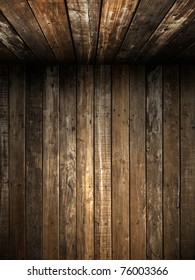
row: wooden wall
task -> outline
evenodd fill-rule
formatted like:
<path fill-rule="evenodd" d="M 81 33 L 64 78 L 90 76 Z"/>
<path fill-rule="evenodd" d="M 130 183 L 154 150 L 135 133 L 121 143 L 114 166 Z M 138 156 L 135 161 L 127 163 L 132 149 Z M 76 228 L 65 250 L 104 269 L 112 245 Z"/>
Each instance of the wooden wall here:
<path fill-rule="evenodd" d="M 195 66 L 142 66 L 138 65 L 96 66 L 48 66 L 41 68 L 40 66 L 26 67 L 20 65 L 10 66 L 0 65 L 0 259 L 195 259 Z"/>

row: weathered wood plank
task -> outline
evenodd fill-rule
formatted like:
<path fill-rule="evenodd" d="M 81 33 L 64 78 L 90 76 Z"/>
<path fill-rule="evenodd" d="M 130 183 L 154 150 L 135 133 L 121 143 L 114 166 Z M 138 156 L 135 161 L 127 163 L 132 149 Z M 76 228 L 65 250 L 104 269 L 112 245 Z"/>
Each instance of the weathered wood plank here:
<path fill-rule="evenodd" d="M 145 162 L 146 158 L 145 153 L 146 150 L 145 145 L 145 104 L 146 100 L 145 95 L 145 66 L 130 66 L 130 212 L 131 246 L 131 259 L 146 259 L 146 189 Z"/>
<path fill-rule="evenodd" d="M 100 66 L 96 66 L 95 71 L 95 140 L 95 259 L 112 259 L 111 236 L 111 66 Z"/>
<path fill-rule="evenodd" d="M 71 35 L 67 16 L 65 4 L 64 0 L 49 0 L 51 1 L 45 0 L 28 0 L 31 7 L 45 36 L 51 47 L 53 52 L 57 58 L 58 62 L 75 62 L 75 57 L 74 52 Z"/>
<path fill-rule="evenodd" d="M 9 93 L 8 84 L 8 67 L 1 65 L 0 68 L 0 259 L 9 259 L 9 187 L 8 183 L 9 179 L 9 167 L 8 169 L 9 164 L 8 157 L 9 159 L 8 140 L 8 118 L 9 120 L 8 111 L 8 97 Z"/>
<path fill-rule="evenodd" d="M 73 34 L 74 43 L 76 51 L 77 57 L 79 63 L 94 63 L 95 59 L 97 43 L 98 31 L 99 20 L 100 12 L 100 6 L 101 0 L 67 0 L 68 12 L 69 12 L 71 29 Z"/>
<path fill-rule="evenodd" d="M 112 227 L 113 259 L 129 259 L 130 255 L 129 248 L 129 237 L 130 233 L 129 218 L 129 152 L 129 66 L 113 66 L 112 71 Z"/>
<path fill-rule="evenodd" d="M 137 0 L 130 1 L 128 0 L 121 0 L 117 1 L 109 0 L 107 1 L 103 1 L 102 7 L 100 28 L 98 44 L 97 59 L 97 63 L 110 63 L 114 60 L 116 56 L 123 39 L 124 39 L 125 34 L 134 14 L 137 5 L 139 1 Z"/>
<path fill-rule="evenodd" d="M 194 66 L 181 66 L 181 259 L 195 259 L 195 187 L 195 144 L 195 103 L 195 70 Z"/>
<path fill-rule="evenodd" d="M 13 0 L 0 0 L 0 8 L 4 15 L 9 21 L 21 37 L 39 59 L 41 62 L 54 63 L 56 62 L 56 60 L 47 41 L 46 40 L 37 22 L 27 1 L 25 0 L 21 0 L 17 1 Z"/>
<path fill-rule="evenodd" d="M 64 66 L 60 68 L 60 137 L 60 205 L 60 259 L 76 259 L 77 238 L 76 235 L 76 66 Z"/>
<path fill-rule="evenodd" d="M 38 62 L 37 58 L 36 58 L 28 47 L 23 40 L 22 40 L 14 29 L 0 11 L 0 42 L 4 44 L 8 49 L 9 50 L 19 58 L 20 60 L 28 62 Z"/>
<path fill-rule="evenodd" d="M 168 66 L 163 66 L 163 127 L 164 143 L 163 147 L 164 151 L 164 183 L 163 206 L 164 212 L 163 216 L 164 232 L 164 259 L 180 259 L 180 150 L 179 152 L 180 147 L 179 114 L 179 71 L 178 66 L 166 65 Z"/>
<path fill-rule="evenodd" d="M 10 120 L 9 139 L 9 174 L 10 202 L 10 210 L 9 208 L 10 216 L 10 259 L 25 259 L 25 71 L 24 66 L 10 66 L 10 82 L 11 80 L 9 91 L 9 116 Z"/>
<path fill-rule="evenodd" d="M 185 28 L 184 28 L 174 40 L 170 42 L 171 43 L 164 48 L 163 48 L 161 52 L 155 57 L 155 61 L 159 63 L 167 63 L 174 62 L 177 57 L 178 56 L 187 49 L 193 44 L 195 40 L 194 37 L 195 24 L 195 20 L 194 20 Z M 187 62 L 188 64 L 189 62 L 191 63 L 190 59 L 188 59 Z"/>
<path fill-rule="evenodd" d="M 151 69 L 147 68 L 147 74 L 146 72 L 147 80 L 146 88 L 147 94 L 147 160 L 147 259 L 163 259 L 162 244 L 162 177 L 162 70 L 160 65 Z"/>
<path fill-rule="evenodd" d="M 47 66 L 45 70 L 44 77 L 43 100 L 43 259 L 58 259 L 59 255 L 59 72 L 57 66 Z"/>
<path fill-rule="evenodd" d="M 141 49 L 145 44 L 167 13 L 175 1 L 176 0 L 156 0 L 152 1 L 152 6 L 151 4 L 151 0 L 142 0 L 139 4 L 138 8 L 127 33 L 119 52 L 117 57 L 116 62 L 121 63 L 128 63 L 133 61 L 138 54 Z"/>
<path fill-rule="evenodd" d="M 35 67 L 29 66 L 26 72 L 26 131 L 25 135 L 26 149 L 25 153 L 26 155 L 26 259 L 42 259 L 42 190 L 43 192 L 42 185 L 42 124 L 42 72 L 40 67 Z"/>
<path fill-rule="evenodd" d="M 138 56 L 138 57 L 134 60 L 139 62 L 141 59 L 142 63 L 149 62 L 151 58 L 154 59 L 154 57 L 158 55 L 158 53 L 170 43 L 181 31 L 183 29 L 194 19 L 195 2 L 192 0 L 180 1 L 182 0 L 177 0 L 158 27 L 144 46 Z"/>
<path fill-rule="evenodd" d="M 94 158 L 93 143 L 93 111 L 94 93 L 93 66 L 82 65 L 78 67 L 77 94 L 77 259 L 94 259 L 94 179 L 93 168 L 94 164 L 93 162 Z"/>

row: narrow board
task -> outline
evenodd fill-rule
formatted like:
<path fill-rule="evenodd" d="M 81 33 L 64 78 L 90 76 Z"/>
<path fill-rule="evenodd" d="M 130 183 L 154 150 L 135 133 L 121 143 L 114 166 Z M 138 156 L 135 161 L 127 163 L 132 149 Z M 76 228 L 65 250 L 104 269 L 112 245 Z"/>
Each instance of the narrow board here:
<path fill-rule="evenodd" d="M 115 1 L 110 0 L 106 1 L 103 1 L 102 5 L 101 18 L 99 35 L 97 55 L 97 63 L 112 63 L 115 58 L 126 33 L 128 27 L 134 15 L 135 10 L 137 5 L 139 1 L 137 0 L 130 1 L 128 0 L 121 0 L 117 1 L 117 6 Z"/>
<path fill-rule="evenodd" d="M 44 73 L 43 101 L 43 259 L 58 259 L 59 255 L 59 73 L 58 66 L 46 66 Z"/>
<path fill-rule="evenodd" d="M 145 104 L 146 100 L 145 95 L 145 66 L 130 66 L 130 207 L 131 243 L 131 259 L 146 259 L 146 185 L 145 162 L 146 158 L 145 154 L 146 150 L 145 143 Z"/>
<path fill-rule="evenodd" d="M 94 157 L 93 140 L 94 142 L 93 133 L 93 113 L 94 91 L 94 71 L 93 66 L 82 65 L 78 67 L 77 87 L 77 259 L 94 259 Z"/>
<path fill-rule="evenodd" d="M 63 62 L 67 63 L 70 62 L 75 63 L 75 57 L 72 40 L 71 36 L 65 4 L 65 0 L 49 0 L 51 1 L 45 0 L 27 0 L 41 28 L 44 35 L 45 35 L 48 42 L 58 62 Z"/>
<path fill-rule="evenodd" d="M 194 19 L 194 13 L 195 5 L 194 1 L 190 0 L 186 1 L 176 0 L 174 4 L 160 23 L 152 35 L 143 47 L 135 60 L 136 62 L 142 61 L 142 63 L 146 63 L 158 56 L 159 52 L 169 44 L 181 31 L 183 29 Z"/>
<path fill-rule="evenodd" d="M 179 70 L 178 66 L 167 65 L 163 67 L 163 127 L 163 137 L 164 163 L 164 176 L 163 180 L 164 184 L 163 203 L 164 215 L 163 213 L 164 235 L 164 259 L 170 259 L 175 260 L 180 258 L 180 145 L 179 138 L 180 138 L 179 125 L 180 125 L 179 118 Z"/>
<path fill-rule="evenodd" d="M 42 72 L 40 66 L 36 67 L 28 66 L 26 73 L 26 134 L 26 139 L 25 137 L 26 145 L 26 160 L 25 158 L 26 164 L 26 259 L 42 259 L 42 190 L 42 124 Z"/>
<path fill-rule="evenodd" d="M 10 66 L 10 82 L 11 80 L 9 91 L 9 117 L 10 121 L 9 136 L 9 170 L 10 208 L 10 259 L 25 259 L 25 191 L 25 71 L 24 66 L 19 65 L 15 66 Z"/>
<path fill-rule="evenodd" d="M 129 248 L 130 243 L 129 214 L 129 141 L 129 66 L 113 66 L 112 71 L 112 247 L 113 252 L 112 259 L 129 259 L 130 255 Z"/>
<path fill-rule="evenodd" d="M 170 42 L 166 47 L 167 48 L 163 48 L 155 58 L 155 61 L 159 62 L 163 62 L 163 63 L 167 62 L 167 64 L 169 64 L 173 62 L 177 56 L 179 56 L 182 52 L 186 50 L 193 44 L 194 44 L 194 37 L 190 35 L 192 35 L 195 29 L 195 19 L 181 31 L 175 39 Z M 188 62 L 191 61 L 189 58 Z"/>
<path fill-rule="evenodd" d="M 180 237 L 180 177 L 180 154 L 179 147 L 180 149 L 179 138 L 180 133 L 179 130 L 179 70 L 177 66 L 168 65 L 170 66 L 163 66 L 163 118 L 164 126 L 163 131 L 164 139 L 163 137 L 164 161 L 164 191 L 163 198 L 164 220 L 164 259 L 178 259 L 180 255 L 179 239 Z"/>
<path fill-rule="evenodd" d="M 159 24 L 165 16 L 175 1 L 176 0 L 157 0 L 153 1 L 151 6 L 151 0 L 140 0 L 135 14 L 132 20 L 131 24 L 125 37 L 121 47 L 118 53 L 117 60 L 116 58 L 117 63 L 128 63 L 134 61 L 139 52 L 148 40 Z"/>
<path fill-rule="evenodd" d="M 76 259 L 76 244 L 77 240 L 76 235 L 76 66 L 61 66 L 60 71 L 60 124 L 59 128 L 60 134 L 59 138 L 60 144 L 60 253 L 59 259 Z"/>
<path fill-rule="evenodd" d="M 24 0 L 17 1 L 13 0 L 0 0 L 0 8 L 3 13 L 8 20 L 12 25 L 21 37 L 31 49 L 37 57 L 41 62 L 53 63 L 57 62 L 46 39 L 43 34 L 41 29 L 28 3 L 28 1 Z"/>
<path fill-rule="evenodd" d="M 147 129 L 146 127 L 147 135 L 147 202 L 147 259 L 163 259 L 163 253 L 162 248 L 163 244 L 162 225 L 162 66 L 157 66 L 153 67 L 147 68 L 146 78 L 147 104 Z"/>
<path fill-rule="evenodd" d="M 101 0 L 67 0 L 67 4 L 70 21 L 70 27 L 72 31 L 73 41 L 74 39 L 74 45 L 76 52 L 78 63 L 94 63 L 95 59 L 97 43 L 98 35 L 98 29 L 100 17 L 100 6 Z"/>
<path fill-rule="evenodd" d="M 8 105 L 8 96 L 9 92 L 8 85 L 8 67 L 1 65 L 0 68 L 0 258 L 1 260 L 5 259 L 9 259 L 9 182 L 8 184 L 9 179 L 8 175 L 9 171 L 8 165 L 9 166 L 8 133 L 8 122 L 9 118 L 8 113 L 9 112 Z"/>
<path fill-rule="evenodd" d="M 95 71 L 95 124 L 94 122 L 95 130 L 95 259 L 111 259 L 111 190 L 111 67 L 102 65 L 100 66 L 96 66 Z"/>
<path fill-rule="evenodd" d="M 195 79 L 194 81 L 195 74 L 195 70 L 194 66 L 181 66 L 181 132 L 181 259 L 195 259 L 195 187 L 194 189 L 195 183 L 195 129 Z"/>
<path fill-rule="evenodd" d="M 26 44 L 21 38 L 18 34 L 13 27 L 0 11 L 0 42 L 4 44 L 10 52 L 11 52 L 15 55 L 22 61 L 28 62 L 31 63 L 35 62 L 36 64 L 38 61 L 38 60 L 34 55 Z"/>

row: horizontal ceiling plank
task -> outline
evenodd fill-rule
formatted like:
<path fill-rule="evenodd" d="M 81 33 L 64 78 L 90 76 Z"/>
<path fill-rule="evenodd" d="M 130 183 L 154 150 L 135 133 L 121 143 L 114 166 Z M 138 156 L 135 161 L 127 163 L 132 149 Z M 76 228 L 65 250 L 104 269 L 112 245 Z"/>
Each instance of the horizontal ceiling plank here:
<path fill-rule="evenodd" d="M 19 59 L 11 52 L 0 42 L 0 63 L 13 63 L 11 62 L 18 63 L 19 61 Z"/>
<path fill-rule="evenodd" d="M 27 1 L 25 0 L 17 0 L 19 1 L 11 0 L 0 0 L 0 8 L 5 17 L 6 17 L 21 37 L 26 43 L 30 48 L 34 54 L 38 57 L 41 62 L 56 62 L 55 56 L 53 54 L 50 47 L 47 42 L 39 26 Z"/>
<path fill-rule="evenodd" d="M 79 63 L 93 63 L 95 60 L 98 32 L 100 9 L 101 0 L 67 0 L 68 13 L 69 13 L 71 28 L 72 31 L 77 58 Z"/>
<path fill-rule="evenodd" d="M 156 58 L 155 61 L 162 62 L 170 62 L 181 53 L 185 51 L 187 49 L 194 43 L 195 43 L 195 20 L 193 20 L 180 34 L 165 48 L 163 48 Z"/>
<path fill-rule="evenodd" d="M 108 63 L 112 62 L 115 58 L 119 49 L 126 32 L 131 21 L 138 3 L 139 3 L 139 0 L 131 0 L 133 1 L 125 0 L 114 1 L 112 0 L 103 1 L 101 16 L 101 22 L 100 27 L 98 47 L 97 56 L 97 62 L 99 63 L 104 62 Z"/>
<path fill-rule="evenodd" d="M 161 50 L 167 46 L 194 18 L 195 14 L 195 0 L 187 0 L 185 1 L 181 0 L 177 0 L 161 23 L 150 38 L 141 51 L 136 59 L 136 63 L 137 62 L 141 61 L 146 63 L 150 61 L 151 58 L 155 58 Z"/>
<path fill-rule="evenodd" d="M 29 62 L 33 63 L 34 62 L 38 62 L 37 58 L 34 55 L 29 48 L 21 38 L 12 26 L 7 20 L 1 12 L 0 13 L 0 42 L 2 43 L 13 53 L 21 60 L 25 62 Z"/>
<path fill-rule="evenodd" d="M 124 40 L 117 56 L 116 61 L 118 63 L 125 63 L 132 62 L 151 35 L 165 16 L 175 1 L 176 0 L 152 0 L 154 1 L 148 0 L 142 0 L 140 3 Z"/>
<path fill-rule="evenodd" d="M 75 58 L 73 45 L 72 41 L 66 9 L 65 5 L 64 0 L 28 0 L 28 1 L 33 12 L 36 17 L 39 24 L 56 57 L 59 62 L 75 62 Z"/>

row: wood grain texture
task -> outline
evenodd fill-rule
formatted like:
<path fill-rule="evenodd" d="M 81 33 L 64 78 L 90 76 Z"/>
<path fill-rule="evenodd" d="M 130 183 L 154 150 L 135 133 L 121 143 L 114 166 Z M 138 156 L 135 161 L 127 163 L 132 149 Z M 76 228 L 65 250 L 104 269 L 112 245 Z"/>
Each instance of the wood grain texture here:
<path fill-rule="evenodd" d="M 35 62 L 39 62 L 38 61 L 35 57 L 31 51 L 25 43 L 20 37 L 1 12 L 0 13 L 0 42 L 4 44 L 7 48 L 9 50 L 14 54 L 21 60 L 27 62 L 31 62 L 31 63 Z"/>
<path fill-rule="evenodd" d="M 64 0 L 49 0 L 51 1 L 45 0 L 28 0 L 30 6 L 37 19 L 40 26 L 50 45 L 52 50 L 56 57 L 59 62 L 75 62 L 75 57 L 74 52 L 71 35 L 67 16 L 65 4 Z"/>
<path fill-rule="evenodd" d="M 0 0 L 0 8 L 4 15 L 9 21 L 21 37 L 41 62 L 54 63 L 56 62 L 56 60 L 47 41 L 42 32 L 27 1 L 25 0 L 21 0 L 17 1 L 13 0 Z"/>
<path fill-rule="evenodd" d="M 146 158 L 145 153 L 146 149 L 145 144 L 145 105 L 146 101 L 145 92 L 145 66 L 130 66 L 130 211 L 131 249 L 131 259 L 146 259 L 146 185 L 145 162 Z"/>
<path fill-rule="evenodd" d="M 94 162 L 93 135 L 93 118 L 94 110 L 93 112 L 94 92 L 94 70 L 92 66 L 83 65 L 78 67 L 77 80 L 77 259 L 94 259 L 94 167 L 93 160 Z"/>
<path fill-rule="evenodd" d="M 46 66 L 44 73 L 43 103 L 43 259 L 58 259 L 59 255 L 59 71 L 58 66 Z"/>
<path fill-rule="evenodd" d="M 100 28 L 98 44 L 97 59 L 98 63 L 105 62 L 103 63 L 108 63 L 112 62 L 115 58 L 126 33 L 128 27 L 134 14 L 135 9 L 139 1 L 137 0 L 130 1 L 128 0 L 121 0 L 117 1 L 109 0 L 107 1 L 103 1 L 102 7 Z"/>
<path fill-rule="evenodd" d="M 76 259 L 77 240 L 76 233 L 76 66 L 62 66 L 60 69 L 60 127 L 59 125 L 60 133 L 60 200 L 60 259 Z"/>
<path fill-rule="evenodd" d="M 26 155 L 25 162 L 26 170 L 26 259 L 42 259 L 42 191 L 43 193 L 42 184 L 42 135 L 42 127 L 43 123 L 42 118 L 42 72 L 40 67 L 35 67 L 29 66 L 26 72 L 26 132 L 26 139 L 25 137 L 26 149 L 25 153 Z"/>
<path fill-rule="evenodd" d="M 147 191 L 147 259 L 162 259 L 163 255 L 162 248 L 162 204 L 162 68 L 160 65 L 155 67 L 147 68 L 146 78 L 147 86 L 146 84 L 147 98 L 147 126 L 146 130 L 147 134 Z"/>
<path fill-rule="evenodd" d="M 0 0 L 0 16 L 3 20 L 0 19 L 0 42 L 6 45 L 7 48 L 21 60 L 27 62 L 40 61 L 43 63 L 55 63 L 104 64 L 110 63 L 114 64 L 143 63 L 148 63 L 152 64 L 169 62 L 168 57 L 172 58 L 185 50 L 185 52 L 194 41 L 195 33 L 193 26 L 195 5 L 194 0 L 152 0 L 130 0 L 56 0 Z M 189 52 L 184 59 L 191 63 L 190 57 L 194 54 Z M 189 25 L 189 31 L 185 35 L 185 30 Z M 164 57 L 163 52 L 165 52 L 167 58 Z M 6 61 L 10 60 L 9 54 Z M 183 63 L 183 57 L 180 61 Z"/>
<path fill-rule="evenodd" d="M 194 259 L 195 257 L 195 194 L 195 144 L 194 146 L 195 140 L 195 79 L 194 81 L 195 74 L 195 70 L 194 66 L 181 66 L 181 259 Z"/>
<path fill-rule="evenodd" d="M 163 66 L 163 127 L 164 132 L 163 134 L 164 138 L 163 142 L 164 158 L 163 162 L 164 168 L 164 182 L 163 205 L 164 212 L 163 216 L 164 232 L 164 259 L 180 259 L 180 246 L 179 242 L 180 238 L 180 154 L 180 150 L 179 111 L 179 71 L 178 66 L 166 65 L 168 66 Z"/>
<path fill-rule="evenodd" d="M 18 66 L 10 66 L 10 80 L 11 82 L 9 90 L 9 117 L 10 121 L 9 136 L 9 172 L 10 206 L 10 210 L 9 208 L 10 216 L 10 259 L 25 259 L 25 191 L 25 70 L 23 66 L 16 65 Z"/>
<path fill-rule="evenodd" d="M 179 74 L 179 65 L 148 65 L 146 69 L 143 65 L 118 66 L 100 65 L 92 66 L 60 65 L 60 73 L 57 66 L 48 66 L 42 71 L 40 66 L 8 66 L 0 64 L 0 254 L 1 259 L 170 259 L 194 259 L 195 237 L 195 210 L 194 206 L 195 194 L 194 188 L 195 172 L 194 152 L 195 102 L 194 98 L 195 86 L 195 65 L 181 65 Z"/>
<path fill-rule="evenodd" d="M 100 6 L 101 0 L 67 0 L 68 12 L 69 12 L 70 22 L 72 32 L 76 51 L 77 59 L 79 63 L 94 63 L 95 59 L 97 43 L 98 34 L 98 30 L 100 11 Z"/>
<path fill-rule="evenodd" d="M 160 0 L 156 0 L 152 1 L 152 6 L 150 0 L 141 0 L 135 15 L 121 47 L 116 60 L 117 63 L 128 63 L 134 61 L 139 52 L 145 44 L 157 27 L 171 7 L 176 0 L 166 0 L 162 1 Z"/>
<path fill-rule="evenodd" d="M 194 18 L 195 2 L 192 0 L 180 1 L 182 0 L 177 0 L 165 17 L 147 42 L 144 46 L 136 59 L 136 61 L 142 61 L 142 63 L 146 63 L 151 60 L 150 59 L 150 58 L 154 59 L 155 57 L 165 46 L 179 34 Z"/>
<path fill-rule="evenodd" d="M 8 67 L 1 65 L 0 68 L 0 258 L 1 260 L 5 259 L 9 259 L 9 181 L 8 183 L 9 177 L 9 160 L 8 139 L 8 126 L 9 116 L 8 109 L 9 111 L 8 100 L 9 91 L 8 78 Z"/>
<path fill-rule="evenodd" d="M 129 218 L 129 147 L 129 66 L 113 66 L 112 71 L 112 241 L 113 259 L 129 259 L 130 254 L 129 250 L 130 242 L 129 238 L 130 233 Z"/>
<path fill-rule="evenodd" d="M 111 259 L 112 250 L 111 245 L 111 66 L 97 66 L 95 69 L 95 124 L 94 122 L 95 130 L 95 259 Z"/>
<path fill-rule="evenodd" d="M 155 61 L 159 63 L 166 63 L 170 64 L 170 62 L 174 63 L 175 59 L 182 53 L 188 49 L 193 43 L 194 45 L 194 36 L 191 36 L 193 33 L 195 29 L 195 20 L 193 20 L 190 24 L 179 33 L 178 36 L 167 45 L 165 49 L 164 47 L 155 58 Z M 189 59 L 185 61 L 188 61 L 189 63 Z"/>

